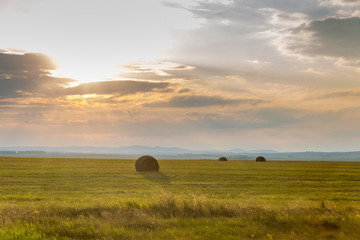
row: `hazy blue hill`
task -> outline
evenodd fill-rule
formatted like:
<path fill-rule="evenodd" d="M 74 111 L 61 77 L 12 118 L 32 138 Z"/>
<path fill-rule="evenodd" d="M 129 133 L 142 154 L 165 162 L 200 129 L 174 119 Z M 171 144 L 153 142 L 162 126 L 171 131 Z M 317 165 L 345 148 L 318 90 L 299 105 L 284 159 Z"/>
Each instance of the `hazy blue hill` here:
<path fill-rule="evenodd" d="M 312 161 L 310 160 L 319 161 L 347 161 L 345 160 L 352 161 L 360 161 L 360 151 L 355 151 L 353 152 L 287 152 L 265 153 L 247 153 L 246 155 L 253 158 L 254 159 L 260 154 L 267 158 L 269 160 L 295 160 Z M 237 156 L 232 156 L 235 157 Z"/>
<path fill-rule="evenodd" d="M 0 156 L 9 156 L 17 154 L 16 153 L 16 151 L 0 151 Z"/>
<path fill-rule="evenodd" d="M 256 153 L 279 153 L 277 151 L 270 149 L 265 149 L 261 150 L 255 150 L 247 151 L 245 152 Z"/>
<path fill-rule="evenodd" d="M 64 153 L 99 154 L 148 154 L 179 154 L 190 153 L 193 151 L 180 148 L 176 148 L 158 147 L 160 146 L 152 147 L 137 145 L 133 146 L 128 146 L 115 148 L 105 147 L 78 147 L 74 146 L 66 147 L 14 147 L 0 148 L 0 151 L 23 152 L 40 152 L 38 151 L 49 153 Z"/>
<path fill-rule="evenodd" d="M 160 159 L 217 159 L 221 156 L 225 156 L 232 160 L 254 160 L 257 156 L 262 155 L 268 160 L 287 160 L 310 161 L 360 161 L 360 151 L 348 152 L 278 152 L 270 149 L 258 150 L 245 150 L 237 148 L 226 151 L 209 150 L 197 151 L 174 147 L 162 147 L 158 146 L 154 147 L 135 145 L 115 148 L 105 147 L 19 147 L 14 147 L 0 148 L 0 156 L 36 157 L 44 157 L 51 158 L 55 157 L 84 158 L 109 158 L 132 159 L 139 157 L 139 155 L 152 155 Z"/>

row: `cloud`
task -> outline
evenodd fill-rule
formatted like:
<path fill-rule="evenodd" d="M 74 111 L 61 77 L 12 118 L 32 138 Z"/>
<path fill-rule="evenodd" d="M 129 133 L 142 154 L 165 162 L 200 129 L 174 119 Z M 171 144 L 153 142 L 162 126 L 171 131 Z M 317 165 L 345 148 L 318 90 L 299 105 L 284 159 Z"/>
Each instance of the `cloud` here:
<path fill-rule="evenodd" d="M 21 73 L 34 72 L 39 72 L 48 73 L 48 71 L 56 69 L 56 65 L 53 60 L 44 54 L 38 53 L 13 54 L 7 54 L 3 52 L 0 55 L 0 74 L 3 74 L 7 72 L 13 72 L 17 74 Z"/>
<path fill-rule="evenodd" d="M 0 106 L 16 105 L 18 104 L 16 102 L 4 101 L 0 101 Z"/>
<path fill-rule="evenodd" d="M 0 11 L 9 10 L 13 10 L 23 12 L 27 12 L 35 5 L 41 1 L 42 0 L 0 0 Z"/>
<path fill-rule="evenodd" d="M 332 6 L 353 6 L 360 5 L 360 0 L 320 0 L 320 2 L 321 4 L 327 6 L 325 5 Z"/>
<path fill-rule="evenodd" d="M 0 53 L 0 98 L 10 98 L 23 97 L 42 94 L 63 88 L 75 80 L 64 78 L 55 78 L 50 76 L 50 70 L 54 70 L 56 68 L 56 64 L 47 56 L 43 54 L 37 53 L 14 54 Z"/>
<path fill-rule="evenodd" d="M 153 136 L 162 137 L 190 135 L 191 136 L 199 134 L 205 135 L 217 132 L 219 134 L 228 134 L 232 132 L 242 130 L 261 129 L 275 127 L 283 127 L 298 123 L 306 118 L 306 114 L 298 110 L 286 108 L 271 108 L 269 109 L 262 109 L 242 111 L 235 111 L 230 114 L 199 112 L 194 112 L 186 113 L 179 111 L 171 115 L 167 115 L 163 113 L 153 114 L 151 118 L 145 116 L 128 119 L 124 119 L 118 116 L 119 121 L 113 122 L 106 122 L 106 118 L 99 121 L 88 121 L 81 126 L 86 129 L 90 132 L 125 134 L 129 136 L 138 137 L 146 137 Z M 75 123 L 73 132 L 79 131 L 79 125 Z"/>
<path fill-rule="evenodd" d="M 296 125 L 315 120 L 321 122 L 323 118 L 319 119 L 317 117 L 322 117 L 322 113 L 312 115 L 306 111 L 288 108 L 260 108 L 241 111 L 235 111 L 230 114 L 199 112 L 182 113 L 178 112 L 172 115 L 156 114 L 151 118 L 142 117 L 138 117 L 134 119 L 122 119 L 114 123 L 103 124 L 104 122 L 86 122 L 83 127 L 91 129 L 101 128 L 100 132 L 114 131 L 110 129 L 118 129 L 118 131 L 134 137 L 163 136 L 178 136 L 189 135 L 191 136 L 199 134 L 204 135 L 212 134 L 216 132 L 221 135 L 224 134 L 226 135 L 238 131 L 250 131 L 256 129 L 281 128 L 286 132 L 286 128 L 296 127 Z M 119 127 L 108 127 L 115 124 Z M 325 117 L 329 116 L 327 113 Z"/>
<path fill-rule="evenodd" d="M 329 15 L 332 11 L 321 6 L 317 1 L 309 0 L 298 1 L 296 0 L 278 0 L 256 1 L 249 1 L 235 0 L 233 1 L 227 1 L 225 5 L 223 1 L 196 1 L 197 5 L 186 7 L 171 3 L 166 6 L 184 9 L 191 12 L 198 18 L 202 18 L 207 20 L 207 23 L 220 23 L 224 20 L 228 20 L 233 23 L 239 24 L 240 23 L 244 23 L 251 24 L 248 26 L 256 26 L 255 31 L 259 30 L 259 24 L 261 24 L 263 28 L 267 27 L 263 25 L 268 19 L 268 15 L 263 13 L 274 13 L 284 20 L 289 21 L 297 21 L 301 18 L 308 16 L 315 18 L 323 17 Z"/>
<path fill-rule="evenodd" d="M 346 90 L 342 91 L 336 91 L 325 94 L 322 95 L 314 99 L 323 99 L 338 98 L 355 97 L 360 97 L 360 91 L 352 90 Z M 315 98 L 310 98 L 313 99 Z"/>
<path fill-rule="evenodd" d="M 359 45 L 360 39 L 360 17 L 353 17 L 351 18 L 328 18 L 321 20 L 317 20 L 313 21 L 308 24 L 303 24 L 295 28 L 293 28 L 287 31 L 288 35 L 284 39 L 285 48 L 291 53 L 300 55 L 311 56 L 342 57 L 340 58 L 359 59 L 360 57 L 360 49 Z"/>
<path fill-rule="evenodd" d="M 182 108 L 193 108 L 198 107 L 219 106 L 231 105 L 244 104 L 248 104 L 255 105 L 266 102 L 264 100 L 254 99 L 228 99 L 218 96 L 212 96 L 192 95 L 188 95 L 184 96 L 176 96 L 172 98 L 168 101 L 162 101 L 144 104 L 144 106 L 149 107 L 159 107 Z"/>
<path fill-rule="evenodd" d="M 258 10 L 258 12 L 264 15 L 267 19 L 266 23 L 271 25 L 272 28 L 276 29 L 282 29 L 286 27 L 290 27 L 298 25 L 308 20 L 308 15 L 304 13 L 294 12 L 285 12 L 277 9 L 271 8 L 263 8 Z"/>
<path fill-rule="evenodd" d="M 164 90 L 169 87 L 170 84 L 166 82 L 151 82 L 143 81 L 121 80 L 116 81 L 108 81 L 85 83 L 81 84 L 77 86 L 64 89 L 59 92 L 59 95 L 74 95 L 97 94 L 110 94 L 125 95 L 134 94 L 140 92 L 154 92 Z"/>
<path fill-rule="evenodd" d="M 350 4 L 360 4 L 360 0 L 342 0 L 342 2 Z"/>
<path fill-rule="evenodd" d="M 173 48 L 168 51 L 171 56 L 167 61 L 181 62 L 193 66 L 207 68 L 215 68 L 227 71 L 227 74 L 238 74 L 249 73 L 257 76 L 274 74 L 280 75 L 287 71 L 296 71 L 297 64 L 287 56 L 283 55 L 272 43 L 278 37 L 277 33 L 281 30 L 295 27 L 304 22 L 325 17 L 334 13 L 336 11 L 322 6 L 317 1 L 309 0 L 300 1 L 294 0 L 243 1 L 239 0 L 234 0 L 224 4 L 219 1 L 196 1 L 197 5 L 179 7 L 175 6 L 180 11 L 188 11 L 196 18 L 200 19 L 204 22 L 198 28 L 175 34 L 176 40 L 173 45 Z M 264 65 L 261 73 L 258 68 L 261 64 L 253 64 L 248 61 L 257 60 L 258 63 L 269 63 Z M 263 81 L 262 77 L 257 78 Z"/>
<path fill-rule="evenodd" d="M 137 78 L 140 76 L 141 79 L 149 78 L 150 79 L 162 79 L 171 77 L 177 71 L 181 71 L 192 70 L 196 68 L 194 67 L 183 64 L 171 62 L 151 61 L 143 62 L 138 62 L 130 64 L 124 65 L 122 73 L 118 75 L 133 78 Z"/>
<path fill-rule="evenodd" d="M 183 5 L 179 4 L 180 3 L 169 2 L 165 1 L 167 2 L 162 2 L 162 3 L 164 6 L 173 8 L 186 9 Z"/>
<path fill-rule="evenodd" d="M 84 83 L 74 87 L 69 87 L 69 84 L 77 81 L 73 79 L 53 77 L 50 71 L 56 69 L 56 64 L 46 55 L 38 53 L 8 54 L 4 52 L 0 54 L 0 99 L 5 98 L 32 97 L 57 97 L 69 95 L 100 94 L 108 94 L 125 95 L 134 94 L 140 92 L 165 91 L 170 91 L 168 82 L 131 81 L 131 80 L 124 81 L 120 80 Z"/>

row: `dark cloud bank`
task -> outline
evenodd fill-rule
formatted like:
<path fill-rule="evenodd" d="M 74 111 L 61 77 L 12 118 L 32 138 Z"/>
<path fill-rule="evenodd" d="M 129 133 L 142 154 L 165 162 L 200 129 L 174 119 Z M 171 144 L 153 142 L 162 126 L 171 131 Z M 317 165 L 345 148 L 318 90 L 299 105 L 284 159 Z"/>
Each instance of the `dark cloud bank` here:
<path fill-rule="evenodd" d="M 303 24 L 290 30 L 291 34 L 286 40 L 287 46 L 288 49 L 294 52 L 311 56 L 320 56 L 339 57 L 351 59 L 356 59 L 360 58 L 360 17 L 353 17 L 351 18 L 328 18 L 326 19 L 313 21 L 308 24 Z"/>
<path fill-rule="evenodd" d="M 126 81 L 118 80 L 88 83 L 84 83 L 74 87 L 68 87 L 70 83 L 76 82 L 75 79 L 52 77 L 50 71 L 56 69 L 56 65 L 47 55 L 36 53 L 26 53 L 22 55 L 12 54 L 0 53 L 0 98 L 11 98 L 37 96 L 48 97 L 57 97 L 69 95 L 96 94 L 110 94 L 123 95 L 134 94 L 138 92 L 147 92 L 164 90 L 169 87 L 169 83 L 165 82 L 133 81 Z"/>

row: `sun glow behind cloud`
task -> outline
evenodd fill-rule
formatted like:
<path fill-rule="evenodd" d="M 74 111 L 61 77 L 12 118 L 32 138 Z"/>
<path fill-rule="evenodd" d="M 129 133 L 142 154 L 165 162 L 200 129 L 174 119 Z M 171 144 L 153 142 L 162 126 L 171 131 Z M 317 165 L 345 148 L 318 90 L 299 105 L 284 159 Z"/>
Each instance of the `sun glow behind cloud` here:
<path fill-rule="evenodd" d="M 114 75 L 119 73 L 117 66 L 139 61 L 150 61 L 162 57 L 165 49 L 171 47 L 171 32 L 196 27 L 199 22 L 190 17 L 188 13 L 165 7 L 160 1 L 151 1 L 129 0 L 120 2 L 115 0 L 109 0 L 105 2 L 79 0 L 75 1 L 65 0 L 62 1 L 38 1 L 36 6 L 30 11 L 25 12 L 19 11 L 12 12 L 6 11 L 0 14 L 0 22 L 11 22 L 11 27 L 6 27 L 6 38 L 2 38 L 2 44 L 9 48 L 21 46 L 29 52 L 44 52 L 56 60 L 60 67 L 52 73 L 56 76 L 70 77 L 83 82 L 92 82 L 114 77 Z"/>
<path fill-rule="evenodd" d="M 353 149 L 359 137 L 360 106 L 359 57 L 359 19 L 356 14 L 358 5 L 348 0 L 324 1 L 263 1 L 191 1 L 172 1 L 148 0 L 101 1 L 89 0 L 37 1 L 25 11 L 12 7 L 0 8 L 0 22 L 11 23 L 0 27 L 1 38 L 0 53 L 0 144 L 24 144 L 28 143 L 61 145 L 78 144 L 118 146 L 135 144 L 173 146 L 196 148 L 273 148 L 281 150 L 314 150 L 330 150 L 340 142 L 343 150 Z M 339 9 L 346 6 L 346 13 Z"/>

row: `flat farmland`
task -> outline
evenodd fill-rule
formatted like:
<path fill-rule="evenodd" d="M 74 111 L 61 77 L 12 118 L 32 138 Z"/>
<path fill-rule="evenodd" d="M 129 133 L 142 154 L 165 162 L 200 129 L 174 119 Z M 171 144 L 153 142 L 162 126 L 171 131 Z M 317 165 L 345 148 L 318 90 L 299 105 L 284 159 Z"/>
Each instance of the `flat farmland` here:
<path fill-rule="evenodd" d="M 221 162 L 213 160 L 159 160 L 160 172 L 144 172 L 140 173 L 135 171 L 135 160 L 92 159 L 11 158 L 3 157 L 0 161 L 0 239 L 265 239 L 360 239 L 360 162 L 319 162 L 271 161 L 265 162 L 243 161 L 233 161 Z"/>

